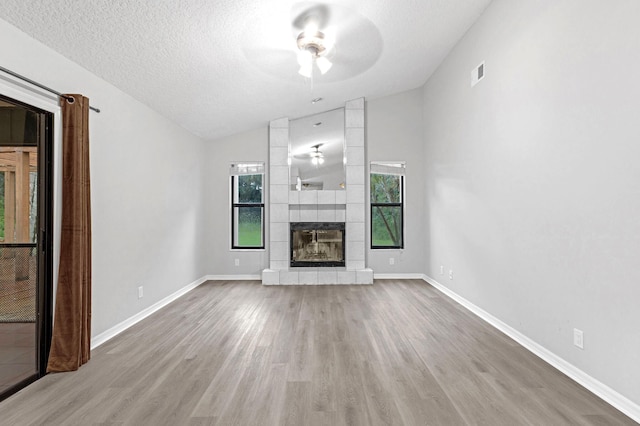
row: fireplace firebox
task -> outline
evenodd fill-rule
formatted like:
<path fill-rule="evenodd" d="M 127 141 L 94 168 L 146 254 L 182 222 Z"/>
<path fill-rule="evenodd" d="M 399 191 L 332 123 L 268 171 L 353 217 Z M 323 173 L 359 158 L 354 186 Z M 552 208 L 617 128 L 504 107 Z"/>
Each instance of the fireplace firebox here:
<path fill-rule="evenodd" d="M 345 267 L 345 222 L 294 222 L 290 224 L 290 267 Z"/>

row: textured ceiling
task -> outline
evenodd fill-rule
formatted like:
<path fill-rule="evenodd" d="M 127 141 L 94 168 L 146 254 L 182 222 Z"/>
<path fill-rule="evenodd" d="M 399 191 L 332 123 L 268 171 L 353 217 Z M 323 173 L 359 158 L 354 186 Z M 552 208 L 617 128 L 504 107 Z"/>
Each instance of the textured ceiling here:
<path fill-rule="evenodd" d="M 423 84 L 455 44 L 486 8 L 491 0 L 346 0 L 335 3 L 324 2 L 327 15 L 322 29 L 334 34 L 336 45 L 333 68 L 323 76 L 315 76 L 312 82 L 297 74 L 295 37 L 299 31 L 295 26 L 302 10 L 317 7 L 317 3 L 281 0 L 3 0 L 0 17 L 204 139 L 210 140 L 266 125 L 269 120 L 286 116 L 294 118 L 341 106 L 347 100 L 362 97 L 375 98 L 415 88 Z M 313 106 L 309 100 L 320 96 L 325 100 Z"/>

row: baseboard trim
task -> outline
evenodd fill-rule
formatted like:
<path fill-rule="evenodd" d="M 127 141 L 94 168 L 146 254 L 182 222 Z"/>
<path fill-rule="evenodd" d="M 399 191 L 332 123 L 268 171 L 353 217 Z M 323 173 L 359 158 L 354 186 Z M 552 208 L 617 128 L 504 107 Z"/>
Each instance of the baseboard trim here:
<path fill-rule="evenodd" d="M 233 281 L 248 280 L 250 281 L 261 280 L 261 274 L 246 274 L 244 275 L 207 275 L 205 280 L 222 281 Z"/>
<path fill-rule="evenodd" d="M 640 423 L 640 406 L 550 351 L 492 315 L 480 308 L 430 277 L 423 274 L 421 278 L 426 282 L 482 319 L 514 340 L 528 350 L 608 403 L 635 421 Z"/>
<path fill-rule="evenodd" d="M 205 282 L 209 279 L 208 276 L 200 278 L 145 309 L 91 339 L 91 348 L 92 350 L 98 347 L 117 335 L 169 304 L 177 299 Z"/>
<path fill-rule="evenodd" d="M 382 280 L 387 279 L 423 279 L 424 274 L 416 273 L 377 273 L 379 274 L 374 273 L 374 279 L 378 279 Z"/>

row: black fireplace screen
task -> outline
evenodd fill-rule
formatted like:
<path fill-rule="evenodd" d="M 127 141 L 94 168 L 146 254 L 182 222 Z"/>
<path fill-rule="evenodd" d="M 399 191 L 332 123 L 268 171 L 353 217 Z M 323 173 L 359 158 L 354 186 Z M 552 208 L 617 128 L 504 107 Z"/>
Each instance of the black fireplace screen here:
<path fill-rule="evenodd" d="M 345 224 L 341 222 L 312 223 L 306 222 L 297 222 L 289 224 L 291 232 L 290 239 L 291 252 L 290 257 L 290 266 L 295 267 L 332 267 L 345 266 Z"/>

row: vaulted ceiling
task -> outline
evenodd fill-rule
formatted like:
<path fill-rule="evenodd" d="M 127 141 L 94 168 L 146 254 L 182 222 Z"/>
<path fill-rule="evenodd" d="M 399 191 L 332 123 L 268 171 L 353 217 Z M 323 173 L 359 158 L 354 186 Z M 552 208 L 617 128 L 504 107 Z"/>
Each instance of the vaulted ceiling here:
<path fill-rule="evenodd" d="M 435 70 L 451 49 L 489 4 L 490 0 L 351 0 L 319 3 L 282 0 L 3 0 L 0 17 L 204 139 L 210 140 L 264 126 L 269 120 L 282 117 L 299 117 L 340 106 L 347 100 L 360 97 L 376 98 L 421 86 Z M 311 81 L 298 74 L 296 38 L 300 31 L 299 18 L 308 10 L 323 10 L 323 29 L 334 34 L 336 45 L 332 69 L 324 75 L 315 75 Z M 312 104 L 311 99 L 322 97 L 324 102 Z"/>

